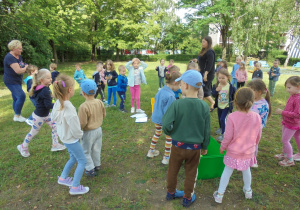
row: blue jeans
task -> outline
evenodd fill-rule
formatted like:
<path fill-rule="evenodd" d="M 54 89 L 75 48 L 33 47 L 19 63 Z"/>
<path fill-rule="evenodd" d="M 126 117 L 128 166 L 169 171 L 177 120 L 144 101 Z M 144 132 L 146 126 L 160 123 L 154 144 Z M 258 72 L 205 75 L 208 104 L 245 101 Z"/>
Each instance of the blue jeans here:
<path fill-rule="evenodd" d="M 23 90 L 22 91 L 22 86 L 18 84 L 5 84 L 10 91 L 11 91 L 13 100 L 13 108 L 15 115 L 21 115 L 21 111 L 23 107 L 26 97 L 26 96 Z"/>
<path fill-rule="evenodd" d="M 111 96 L 113 93 L 113 105 L 116 105 L 117 101 L 117 97 L 116 92 L 117 92 L 117 88 L 116 86 L 112 87 L 108 86 L 108 104 L 110 104 L 111 100 Z"/>
<path fill-rule="evenodd" d="M 237 79 L 236 78 L 232 78 L 232 84 L 237 90 Z"/>
<path fill-rule="evenodd" d="M 74 175 L 72 187 L 77 187 L 80 185 L 80 181 L 84 171 L 87 161 L 82 147 L 78 140 L 76 143 L 68 144 L 64 143 L 70 155 L 70 158 L 66 164 L 64 168 L 60 177 L 64 179 L 66 179 L 69 175 L 69 173 L 75 164 L 77 162 L 78 162 Z"/>
<path fill-rule="evenodd" d="M 124 104 L 126 100 L 126 92 L 124 92 L 118 91 L 118 94 L 121 100 L 120 106 L 119 109 L 122 110 L 124 109 Z"/>
<path fill-rule="evenodd" d="M 165 85 L 164 82 L 165 77 L 160 77 L 159 75 L 159 88 L 163 87 Z"/>
<path fill-rule="evenodd" d="M 222 134 L 224 134 L 225 130 L 225 125 L 226 125 L 225 121 L 228 113 L 229 112 L 229 108 L 222 109 L 218 108 L 218 115 L 219 121 L 219 125 L 222 130 Z"/>

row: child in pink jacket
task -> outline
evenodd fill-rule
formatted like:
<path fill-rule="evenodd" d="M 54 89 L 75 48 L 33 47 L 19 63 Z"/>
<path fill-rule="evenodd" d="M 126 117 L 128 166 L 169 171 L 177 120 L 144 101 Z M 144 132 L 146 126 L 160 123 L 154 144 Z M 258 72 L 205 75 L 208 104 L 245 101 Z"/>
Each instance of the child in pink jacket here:
<path fill-rule="evenodd" d="M 256 146 L 259 142 L 261 137 L 261 118 L 257 113 L 250 111 L 250 109 L 254 101 L 254 92 L 250 88 L 242 87 L 236 93 L 234 101 L 238 111 L 234 112 L 228 116 L 224 138 L 221 144 L 220 152 L 222 155 L 224 150 L 226 150 L 226 154 L 224 157 L 224 161 L 225 167 L 220 180 L 219 189 L 213 195 L 217 203 L 222 203 L 223 196 L 234 169 L 242 171 L 244 184 L 243 190 L 246 199 L 252 199 L 251 178 L 251 173 L 250 168 L 252 165 L 257 163 L 255 155 Z"/>
<path fill-rule="evenodd" d="M 240 68 L 237 70 L 235 75 L 237 80 L 237 89 L 244 86 L 248 79 L 247 71 L 246 70 L 245 66 L 245 62 L 242 61 L 240 64 Z"/>

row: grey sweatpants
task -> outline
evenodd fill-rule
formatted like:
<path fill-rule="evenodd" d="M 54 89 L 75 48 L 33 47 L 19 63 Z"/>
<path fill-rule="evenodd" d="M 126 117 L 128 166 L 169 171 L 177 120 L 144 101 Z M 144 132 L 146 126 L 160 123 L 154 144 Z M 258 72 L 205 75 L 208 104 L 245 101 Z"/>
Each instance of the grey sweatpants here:
<path fill-rule="evenodd" d="M 85 168 L 85 169 L 89 171 L 93 169 L 97 166 L 100 166 L 101 164 L 101 158 L 102 138 L 102 128 L 100 127 L 98 128 L 93 130 L 85 131 L 81 140 L 81 144 L 85 154 L 87 161 Z"/>

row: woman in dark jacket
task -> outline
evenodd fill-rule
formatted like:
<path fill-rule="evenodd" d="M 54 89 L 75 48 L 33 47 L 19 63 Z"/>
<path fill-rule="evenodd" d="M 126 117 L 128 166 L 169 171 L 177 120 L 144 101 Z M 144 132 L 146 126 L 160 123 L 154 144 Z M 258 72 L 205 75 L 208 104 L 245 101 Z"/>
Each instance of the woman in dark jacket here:
<path fill-rule="evenodd" d="M 210 36 L 207 36 L 202 39 L 202 49 L 199 54 L 198 59 L 198 63 L 200 71 L 203 77 L 204 84 L 203 88 L 204 94 L 204 99 L 208 100 L 211 103 L 210 108 L 211 112 L 214 108 L 215 103 L 212 97 L 211 96 L 212 82 L 214 78 L 215 72 L 215 54 L 212 48 L 212 40 Z"/>

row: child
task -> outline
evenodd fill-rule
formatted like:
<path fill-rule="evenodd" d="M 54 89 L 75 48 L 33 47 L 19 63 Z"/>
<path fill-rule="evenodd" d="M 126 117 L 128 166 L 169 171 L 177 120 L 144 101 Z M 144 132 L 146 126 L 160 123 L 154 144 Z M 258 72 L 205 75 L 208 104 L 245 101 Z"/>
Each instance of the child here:
<path fill-rule="evenodd" d="M 33 120 L 33 124 L 30 131 L 26 136 L 22 144 L 18 145 L 17 148 L 23 157 L 29 157 L 30 155 L 28 148 L 30 142 L 33 138 L 37 134 L 44 123 L 47 123 L 51 127 L 52 131 L 52 146 L 51 151 L 55 151 L 64 150 L 66 147 L 58 143 L 58 139 L 56 126 L 55 122 L 51 119 L 50 115 L 50 111 L 53 107 L 52 100 L 50 93 L 49 85 L 51 85 L 52 80 L 50 71 L 46 69 L 40 69 L 37 74 L 33 74 L 32 78 L 33 82 L 32 86 L 28 95 L 34 98 L 36 104 L 34 112 L 32 114 Z"/>
<path fill-rule="evenodd" d="M 255 65 L 256 69 L 253 73 L 252 75 L 252 79 L 259 78 L 259 79 L 263 79 L 263 73 L 261 69 L 261 63 L 259 62 L 258 61 Z"/>
<path fill-rule="evenodd" d="M 187 70 L 185 71 L 191 70 L 195 70 L 199 71 L 199 68 L 198 63 L 194 62 L 193 63 L 189 63 L 187 67 Z M 203 100 L 204 96 L 204 94 L 202 86 L 201 86 L 198 91 L 197 97 L 202 100 Z M 184 94 L 183 96 L 182 94 L 181 98 L 185 98 Z"/>
<path fill-rule="evenodd" d="M 88 192 L 90 188 L 80 185 L 80 181 L 84 171 L 85 166 L 87 162 L 83 149 L 79 141 L 83 134 L 80 126 L 80 122 L 76 112 L 76 108 L 72 104 L 69 99 L 74 96 L 74 81 L 71 77 L 64 75 L 59 75 L 54 83 L 53 82 L 54 95 L 57 99 L 54 105 L 51 116 L 56 123 L 57 127 L 58 135 L 66 147 L 70 155 L 70 158 L 66 164 L 61 174 L 58 178 L 58 184 L 64 185 L 70 187 L 69 193 L 72 195 L 84 194 Z M 71 170 L 76 163 L 78 161 L 74 175 L 74 179 L 68 176 Z"/>
<path fill-rule="evenodd" d="M 170 59 L 169 64 L 167 67 L 168 71 L 174 64 L 174 60 L 172 59 Z"/>
<path fill-rule="evenodd" d="M 75 66 L 76 70 L 74 74 L 74 78 L 77 82 L 79 85 L 80 86 L 82 82 L 86 79 L 86 77 L 83 70 L 82 71 L 81 66 L 80 64 L 76 64 Z M 82 95 L 82 91 L 80 88 L 80 95 Z"/>
<path fill-rule="evenodd" d="M 247 86 L 251 88 L 254 92 L 254 101 L 253 105 L 250 110 L 259 114 L 261 118 L 262 123 L 261 127 L 262 129 L 266 126 L 267 120 L 271 115 L 271 105 L 270 94 L 265 84 L 262 80 L 258 79 L 256 79 L 251 81 L 250 81 Z M 258 149 L 258 147 L 257 146 L 255 153 L 255 157 L 257 157 Z M 251 167 L 259 167 L 257 166 L 259 165 L 255 164 Z M 262 97 L 263 94 L 265 94 L 265 98 Z"/>
<path fill-rule="evenodd" d="M 52 85 L 58 75 L 60 74 L 58 73 L 60 72 L 56 71 L 57 67 L 57 64 L 55 63 L 51 63 L 49 67 L 51 73 L 52 81 Z"/>
<path fill-rule="evenodd" d="M 221 135 L 216 139 L 221 142 L 223 141 L 224 135 L 227 115 L 232 112 L 233 108 L 233 101 L 236 90 L 233 85 L 233 84 L 230 83 L 230 75 L 227 69 L 222 68 L 218 73 L 218 78 L 217 76 L 218 81 L 216 85 L 213 86 L 212 90 L 212 94 L 215 98 L 215 103 L 214 108 L 218 108 L 218 112 L 219 124 L 220 127 L 216 132 L 217 135 Z"/>
<path fill-rule="evenodd" d="M 250 109 L 254 101 L 254 93 L 250 88 L 244 87 L 238 90 L 235 96 L 234 102 L 238 110 L 228 116 L 225 134 L 224 139 L 221 144 L 220 153 L 223 154 L 223 151 L 226 150 L 226 154 L 224 157 L 224 161 L 225 167 L 221 177 L 218 191 L 215 191 L 213 195 L 216 203 L 222 203 L 223 196 L 232 174 L 234 169 L 242 171 L 244 184 L 243 190 L 246 199 L 252 199 L 251 178 L 251 174 L 250 167 L 257 162 L 255 156 L 255 148 L 259 143 L 261 136 L 261 118 L 257 113 L 250 111 Z"/>
<path fill-rule="evenodd" d="M 196 183 L 199 162 L 200 160 L 200 155 L 205 155 L 210 141 L 210 113 L 208 104 L 197 98 L 198 89 L 201 87 L 203 81 L 200 72 L 193 70 L 188 70 L 180 77 L 174 81 L 182 83 L 180 84 L 182 91 L 187 97 L 173 102 L 164 115 L 162 120 L 163 130 L 166 135 L 171 135 L 172 139 L 172 145 L 167 178 L 167 194 L 166 199 L 170 200 L 183 197 L 182 205 L 187 208 L 195 201 L 196 197 L 194 190 Z M 184 191 L 180 191 L 176 190 L 177 180 L 177 176 L 183 162 L 184 162 L 185 174 L 185 178 Z"/>
<path fill-rule="evenodd" d="M 236 71 L 240 68 L 240 64 L 242 59 L 239 55 L 236 59 L 236 64 L 233 65 L 233 68 L 231 74 L 232 80 L 232 84 L 235 88 L 236 90 L 237 88 L 237 80 L 235 74 L 236 76 Z"/>
<path fill-rule="evenodd" d="M 180 77 L 180 72 L 178 71 L 173 71 L 173 69 L 177 66 L 174 66 L 170 68 L 171 73 L 166 73 L 166 86 L 162 86 L 164 87 L 157 93 L 155 97 L 155 101 L 153 109 L 153 113 L 151 119 L 151 120 L 155 125 L 156 130 L 151 142 L 149 151 L 148 152 L 147 157 L 153 158 L 154 157 L 159 155 L 159 151 L 155 149 L 156 145 L 157 142 L 162 132 L 162 118 L 170 105 L 176 100 L 175 95 L 173 91 L 177 91 L 179 88 L 179 83 L 175 82 L 176 79 Z M 169 162 L 170 151 L 171 147 L 172 139 L 169 135 L 166 135 L 165 150 L 164 156 L 162 162 L 164 164 L 168 164 Z"/>
<path fill-rule="evenodd" d="M 127 112 L 127 110 L 125 110 L 124 104 L 126 100 L 126 93 L 128 82 L 127 78 L 125 74 L 126 74 L 126 69 L 124 65 L 120 65 L 118 68 L 119 72 L 117 83 L 117 91 L 119 96 L 121 100 L 121 101 L 120 105 L 119 110 L 123 112 Z"/>
<path fill-rule="evenodd" d="M 84 98 L 87 100 L 79 106 L 78 113 L 81 129 L 83 130 L 83 134 L 82 138 L 80 142 L 84 152 L 87 162 L 85 166 L 86 171 L 84 173 L 88 176 L 96 176 L 96 172 L 100 170 L 101 161 L 100 160 L 101 156 L 102 140 L 102 130 L 101 126 L 104 119 L 106 115 L 105 108 L 101 100 L 95 100 L 94 96 L 97 90 L 97 85 L 93 80 L 87 79 L 81 83 L 81 86 Z"/>
<path fill-rule="evenodd" d="M 237 89 L 244 86 L 248 79 L 247 71 L 246 70 L 245 66 L 245 62 L 241 62 L 240 64 L 240 68 L 237 70 L 235 75 L 237 80 Z"/>
<path fill-rule="evenodd" d="M 276 59 L 273 63 L 273 67 L 271 67 L 269 73 L 268 71 L 269 79 L 269 89 L 272 97 L 274 95 L 276 82 L 278 81 L 280 74 L 279 62 L 280 62 L 279 59 Z"/>
<path fill-rule="evenodd" d="M 105 74 L 105 71 L 103 67 L 103 63 L 101 62 L 102 61 L 98 62 L 96 66 L 96 70 L 93 74 L 94 81 L 96 82 L 97 86 L 97 91 L 94 97 L 97 98 L 97 97 L 100 92 L 101 99 L 104 103 L 105 101 L 105 97 L 104 92 L 106 81 L 104 77 L 105 77 L 104 72 Z"/>
<path fill-rule="evenodd" d="M 222 67 L 221 65 L 222 59 L 220 58 L 217 59 L 217 64 L 215 70 L 216 68 L 216 71 Z"/>
<path fill-rule="evenodd" d="M 115 67 L 113 61 L 111 60 L 107 60 L 105 66 L 104 65 L 105 71 L 105 80 L 107 81 L 108 89 L 108 101 L 106 107 L 111 107 L 109 106 L 116 107 L 117 99 L 116 93 L 117 91 L 117 84 L 116 80 L 118 77 L 118 75 L 116 71 L 115 72 Z M 113 95 L 113 103 L 114 104 L 110 105 L 111 99 L 111 95 Z"/>
<path fill-rule="evenodd" d="M 168 70 L 167 67 L 164 66 L 165 60 L 163 59 L 161 59 L 160 62 L 161 65 L 156 67 L 156 71 L 158 71 L 159 83 L 159 88 L 158 90 L 162 89 L 160 88 L 162 87 L 166 84 L 164 84 L 165 75 Z"/>
<path fill-rule="evenodd" d="M 136 97 L 136 105 L 137 107 L 136 112 L 139 113 L 143 113 L 145 112 L 141 109 L 140 108 L 140 92 L 141 94 L 140 85 L 142 83 L 147 84 L 146 79 L 144 72 L 148 65 L 142 61 L 142 62 L 137 58 L 133 58 L 131 62 L 130 60 L 125 66 L 128 71 L 129 71 L 128 78 L 128 85 L 130 86 L 131 98 L 131 113 L 133 113 L 135 112 L 135 108 L 134 103 Z M 133 64 L 132 65 L 132 66 L 129 65 Z M 141 63 L 141 67 L 140 65 Z"/>
<path fill-rule="evenodd" d="M 282 121 L 282 138 L 283 148 L 282 153 L 274 156 L 279 160 L 283 160 L 278 163 L 282 166 L 291 166 L 295 165 L 293 160 L 300 161 L 300 102 L 300 76 L 291 76 L 286 80 L 285 85 L 286 90 L 290 95 L 284 110 L 280 109 L 276 109 L 276 113 L 282 115 L 283 120 Z M 293 156 L 293 149 L 290 141 L 292 137 L 294 137 L 298 148 L 298 153 Z"/>
<path fill-rule="evenodd" d="M 34 65 L 29 64 L 26 69 L 26 73 L 30 76 L 27 76 L 24 80 L 25 83 L 27 87 L 27 92 L 29 92 L 32 86 L 32 79 L 33 75 L 38 73 L 38 67 Z M 27 118 L 25 122 L 29 125 L 32 126 L 33 124 L 33 118 L 31 114 L 28 119 Z M 35 100 L 34 98 L 29 96 L 29 97 L 31 101 L 35 108 L 36 102 L 35 104 Z"/>

